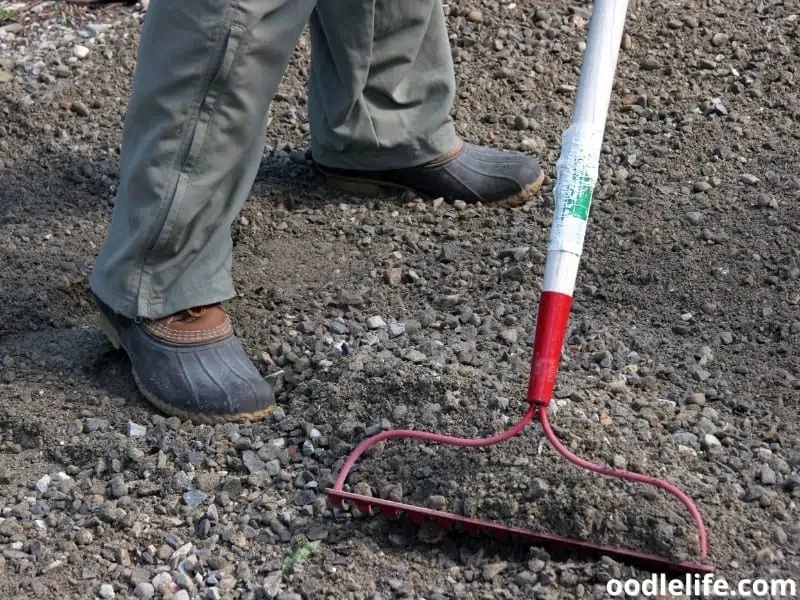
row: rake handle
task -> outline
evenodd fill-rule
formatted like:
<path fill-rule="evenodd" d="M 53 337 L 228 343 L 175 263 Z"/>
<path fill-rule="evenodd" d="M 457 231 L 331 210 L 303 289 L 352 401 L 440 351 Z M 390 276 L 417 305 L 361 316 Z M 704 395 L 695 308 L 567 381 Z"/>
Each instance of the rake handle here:
<path fill-rule="evenodd" d="M 557 173 L 554 191 L 554 214 L 549 239 L 542 293 L 535 334 L 527 401 L 545 407 L 551 400 L 561 356 L 594 188 L 598 178 L 599 161 L 629 0 L 596 0 L 594 4 L 570 127 L 563 133 L 561 153 L 556 165 Z"/>

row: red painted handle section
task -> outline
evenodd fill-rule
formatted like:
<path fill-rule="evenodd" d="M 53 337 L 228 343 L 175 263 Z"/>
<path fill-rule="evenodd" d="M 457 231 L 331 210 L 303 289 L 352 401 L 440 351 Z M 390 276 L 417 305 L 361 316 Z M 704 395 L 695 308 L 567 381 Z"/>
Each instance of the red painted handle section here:
<path fill-rule="evenodd" d="M 541 296 L 537 321 L 527 399 L 531 403 L 546 407 L 550 403 L 558 371 L 563 343 L 572 303 L 572 297 L 561 293 L 545 291 Z"/>

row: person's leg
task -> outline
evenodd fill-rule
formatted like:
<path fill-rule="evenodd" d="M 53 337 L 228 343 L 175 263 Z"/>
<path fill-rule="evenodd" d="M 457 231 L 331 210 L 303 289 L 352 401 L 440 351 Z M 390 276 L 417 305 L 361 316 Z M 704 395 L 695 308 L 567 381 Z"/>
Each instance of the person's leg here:
<path fill-rule="evenodd" d="M 455 91 L 455 79 L 448 35 L 441 0 L 418 0 L 409 3 L 390 0 L 343 0 L 333 3 L 318 3 L 310 19 L 312 57 L 309 87 L 309 110 L 313 160 L 331 184 L 358 193 L 376 193 L 383 187 L 409 188 L 424 196 L 512 205 L 522 203 L 538 190 L 544 175 L 532 157 L 489 149 L 461 142 L 450 117 Z"/>
<path fill-rule="evenodd" d="M 313 0 L 153 0 L 144 22 L 138 60 L 123 131 L 120 184 L 108 234 L 100 250 L 90 282 L 103 313 L 101 324 L 115 345 L 123 347 L 131 359 L 138 385 L 147 398 L 167 412 L 205 421 L 261 417 L 275 404 L 272 392 L 245 355 L 218 303 L 235 296 L 231 274 L 232 241 L 229 230 L 250 191 L 262 157 L 269 105 L 313 6 Z"/>

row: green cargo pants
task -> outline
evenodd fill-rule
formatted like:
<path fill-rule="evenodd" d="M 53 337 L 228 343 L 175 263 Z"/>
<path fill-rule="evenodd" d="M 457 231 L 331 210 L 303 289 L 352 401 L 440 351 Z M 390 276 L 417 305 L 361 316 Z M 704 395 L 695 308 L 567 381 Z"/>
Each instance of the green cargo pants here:
<path fill-rule="evenodd" d="M 144 23 L 132 92 L 124 124 L 119 187 L 107 237 L 101 248 L 90 281 L 92 291 L 113 310 L 130 318 L 159 318 L 196 306 L 225 301 L 235 296 L 231 273 L 232 251 L 230 228 L 250 193 L 263 153 L 269 106 L 306 22 L 310 25 L 312 52 L 308 104 L 314 159 L 324 166 L 367 170 L 415 166 L 448 152 L 458 141 L 449 115 L 454 95 L 454 75 L 441 0 L 321 0 L 315 8 L 315 0 L 153 0 Z"/>

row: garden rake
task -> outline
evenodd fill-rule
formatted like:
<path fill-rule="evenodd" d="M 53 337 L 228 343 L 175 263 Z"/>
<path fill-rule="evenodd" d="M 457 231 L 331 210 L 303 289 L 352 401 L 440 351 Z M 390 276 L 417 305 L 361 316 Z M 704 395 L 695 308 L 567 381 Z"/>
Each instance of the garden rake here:
<path fill-rule="evenodd" d="M 350 471 L 358 459 L 367 449 L 387 439 L 404 438 L 468 447 L 485 447 L 505 441 L 519 433 L 534 420 L 538 421 L 547 440 L 557 452 L 571 463 L 598 474 L 655 486 L 677 498 L 688 510 L 698 530 L 698 541 L 702 561 L 707 558 L 707 534 L 701 515 L 691 499 L 674 485 L 647 475 L 630 472 L 590 462 L 574 455 L 556 436 L 548 420 L 548 410 L 558 371 L 594 188 L 598 178 L 599 159 L 629 0 L 595 0 L 571 123 L 563 135 L 554 194 L 554 211 L 535 333 L 527 397 L 529 407 L 522 419 L 510 429 L 494 437 L 469 439 L 409 430 L 393 430 L 380 433 L 360 443 L 346 460 L 333 487 L 326 491 L 332 503 L 342 509 L 352 502 L 363 514 L 374 515 L 381 511 L 393 519 L 406 513 L 417 525 L 430 518 L 445 530 L 463 530 L 470 534 L 489 533 L 501 541 L 510 540 L 597 556 L 606 555 L 622 562 L 661 572 L 684 573 L 714 573 L 714 568 L 700 562 L 681 561 L 636 550 L 603 545 L 504 525 L 449 513 L 344 491 L 343 487 Z"/>

